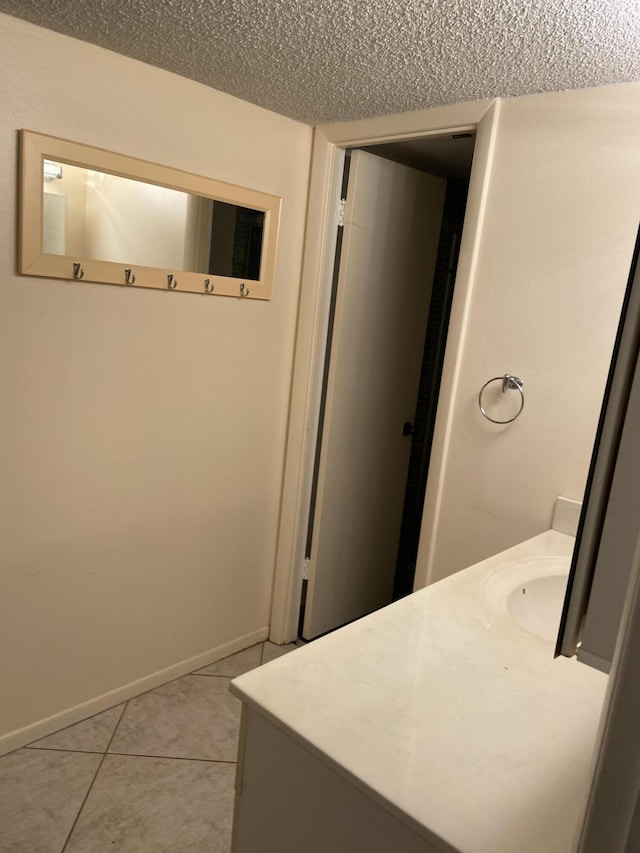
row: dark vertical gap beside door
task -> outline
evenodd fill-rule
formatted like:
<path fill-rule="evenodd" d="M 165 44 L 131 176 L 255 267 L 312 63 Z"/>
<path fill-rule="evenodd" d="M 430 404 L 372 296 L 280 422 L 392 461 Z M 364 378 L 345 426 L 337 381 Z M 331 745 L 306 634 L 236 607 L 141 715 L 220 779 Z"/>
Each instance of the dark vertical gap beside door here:
<path fill-rule="evenodd" d="M 310 559 L 316 505 L 320 462 L 320 456 L 323 434 L 332 344 L 338 283 L 344 227 L 341 223 L 337 230 L 337 234 L 331 288 L 331 292 L 323 371 L 322 386 L 315 454 L 305 549 L 305 559 Z M 351 152 L 347 149 L 345 156 L 340 198 L 344 201 L 347 197 Z M 300 613 L 298 627 L 298 635 L 300 638 L 304 620 L 308 582 L 306 578 L 302 582 Z"/>
<path fill-rule="evenodd" d="M 459 250 L 469 184 L 468 180 L 448 179 L 426 334 L 416 409 L 413 426 L 413 434 L 392 600 L 411 594 L 413 588 L 422 517 L 440 386 Z"/>

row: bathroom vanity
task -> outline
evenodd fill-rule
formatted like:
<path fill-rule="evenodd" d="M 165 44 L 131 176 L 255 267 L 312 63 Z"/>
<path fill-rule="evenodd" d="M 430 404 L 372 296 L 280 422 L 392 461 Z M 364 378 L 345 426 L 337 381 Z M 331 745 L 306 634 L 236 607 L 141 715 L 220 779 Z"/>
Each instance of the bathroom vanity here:
<path fill-rule="evenodd" d="M 235 680 L 230 688 L 244 703 L 238 768 L 233 853 L 485 853 L 568 853 L 573 849 L 586 801 L 592 757 L 607 680 L 605 675 L 572 659 L 554 658 L 553 624 L 557 629 L 562 601 L 562 577 L 568 573 L 574 538 L 553 529 L 416 593 Z M 559 600 L 545 613 L 548 591 Z"/>

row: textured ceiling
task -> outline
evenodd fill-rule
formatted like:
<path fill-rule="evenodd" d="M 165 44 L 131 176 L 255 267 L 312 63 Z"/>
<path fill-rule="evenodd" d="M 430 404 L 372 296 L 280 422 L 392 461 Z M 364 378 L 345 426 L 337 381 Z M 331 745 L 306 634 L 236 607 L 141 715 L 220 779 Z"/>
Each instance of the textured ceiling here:
<path fill-rule="evenodd" d="M 367 117 L 498 95 L 507 96 L 640 80 L 640 2 L 636 0 L 0 0 L 0 10 L 198 81 L 280 113 L 310 123 Z"/>

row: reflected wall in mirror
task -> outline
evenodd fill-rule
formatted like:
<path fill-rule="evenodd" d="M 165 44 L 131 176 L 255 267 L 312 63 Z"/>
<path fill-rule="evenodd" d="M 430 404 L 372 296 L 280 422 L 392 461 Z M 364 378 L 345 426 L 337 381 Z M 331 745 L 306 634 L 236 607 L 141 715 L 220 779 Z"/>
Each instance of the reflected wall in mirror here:
<path fill-rule="evenodd" d="M 67 278 L 75 277 L 91 281 L 269 299 L 271 294 L 280 204 L 277 197 L 48 136 L 22 131 L 21 187 L 22 191 L 20 273 Z"/>

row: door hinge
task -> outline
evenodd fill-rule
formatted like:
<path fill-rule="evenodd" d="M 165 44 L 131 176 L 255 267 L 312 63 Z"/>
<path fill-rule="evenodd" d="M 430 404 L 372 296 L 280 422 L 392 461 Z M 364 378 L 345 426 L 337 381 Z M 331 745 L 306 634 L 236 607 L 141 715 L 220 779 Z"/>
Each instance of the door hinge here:
<path fill-rule="evenodd" d="M 338 227 L 344 227 L 344 219 L 346 202 L 346 198 L 342 198 L 344 199 L 340 199 L 338 213 Z"/>
<path fill-rule="evenodd" d="M 308 573 L 310 560 L 309 558 L 305 558 L 303 562 L 303 569 L 302 580 L 308 580 Z"/>

